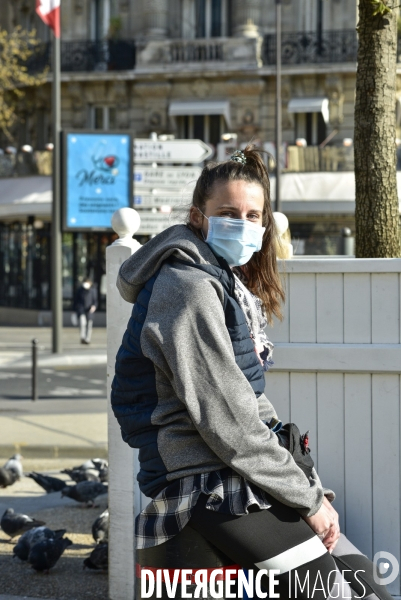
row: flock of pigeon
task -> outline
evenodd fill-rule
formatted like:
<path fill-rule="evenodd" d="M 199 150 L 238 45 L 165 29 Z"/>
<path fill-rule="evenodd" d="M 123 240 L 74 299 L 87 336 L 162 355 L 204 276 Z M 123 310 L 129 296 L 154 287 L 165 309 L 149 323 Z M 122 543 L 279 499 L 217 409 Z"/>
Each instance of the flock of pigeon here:
<path fill-rule="evenodd" d="M 64 537 L 66 530 L 62 529 L 54 531 L 45 526 L 44 522 L 24 514 L 16 513 L 9 507 L 4 513 L 0 522 L 0 527 L 10 538 L 10 543 L 16 536 L 21 536 L 13 549 L 14 557 L 18 557 L 22 561 L 26 561 L 37 571 L 48 572 L 57 562 L 66 548 L 73 543 L 68 537 Z M 76 483 L 72 485 L 61 479 L 35 472 L 26 475 L 31 478 L 48 493 L 61 492 L 61 497 L 69 497 L 82 505 L 96 507 L 95 501 L 98 496 L 107 493 L 108 467 L 107 460 L 97 458 L 86 461 L 82 465 L 61 471 Z M 92 535 L 97 545 L 91 553 L 83 562 L 84 568 L 99 570 L 108 570 L 108 539 L 109 513 L 107 508 L 94 522 L 92 526 Z M 13 484 L 23 477 L 22 456 L 17 454 L 10 458 L 0 470 L 0 488 L 5 488 Z"/>

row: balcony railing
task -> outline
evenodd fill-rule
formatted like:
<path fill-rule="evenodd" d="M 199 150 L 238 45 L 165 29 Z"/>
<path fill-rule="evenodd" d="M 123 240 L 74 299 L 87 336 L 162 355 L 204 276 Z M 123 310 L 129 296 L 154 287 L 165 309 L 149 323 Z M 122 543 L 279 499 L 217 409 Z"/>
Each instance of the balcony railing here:
<path fill-rule="evenodd" d="M 260 40 L 255 38 L 244 38 L 240 40 L 232 37 L 222 37 L 218 38 L 186 40 L 182 39 L 174 39 L 143 41 L 137 44 L 137 60 L 136 69 L 140 71 L 155 71 L 164 69 L 164 65 L 168 65 L 173 69 L 181 69 L 182 64 L 192 64 L 190 68 L 201 69 L 203 63 L 212 63 L 218 68 L 225 69 L 225 63 L 233 63 L 241 68 L 253 68 L 261 66 L 260 53 Z"/>
<path fill-rule="evenodd" d="M 321 33 L 317 32 L 310 32 L 282 33 L 282 64 L 286 65 L 312 63 L 310 64 L 323 63 L 355 62 L 357 58 L 357 50 L 358 44 L 356 30 L 325 31 Z M 264 37 L 263 51 L 262 49 L 264 65 L 276 64 L 276 34 L 269 34 Z"/>
<path fill-rule="evenodd" d="M 61 41 L 61 70 L 65 72 L 117 71 L 120 70 L 131 70 L 135 68 L 136 50 L 135 40 L 116 40 L 94 41 L 87 40 L 83 41 Z M 30 73 L 42 71 L 44 67 L 51 65 L 51 47 L 49 42 L 38 47 L 35 51 L 34 55 L 28 60 L 28 68 Z"/>
<path fill-rule="evenodd" d="M 223 41 L 216 41 L 212 39 L 199 39 L 190 41 L 184 40 L 176 40 L 172 42 L 170 46 L 171 62 L 187 62 L 210 61 L 220 61 L 224 59 Z"/>

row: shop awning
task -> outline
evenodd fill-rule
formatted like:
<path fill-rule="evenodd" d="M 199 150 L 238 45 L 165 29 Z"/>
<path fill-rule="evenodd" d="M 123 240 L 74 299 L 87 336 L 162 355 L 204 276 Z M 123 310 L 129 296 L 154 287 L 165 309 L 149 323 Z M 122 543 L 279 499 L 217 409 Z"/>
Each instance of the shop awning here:
<path fill-rule="evenodd" d="M 169 115 L 172 116 L 206 115 L 224 115 L 227 124 L 229 127 L 231 123 L 230 116 L 230 101 L 219 101 L 215 100 L 211 101 L 174 101 L 169 104 Z"/>
<path fill-rule="evenodd" d="M 287 109 L 289 113 L 312 113 L 321 112 L 324 120 L 327 124 L 329 121 L 329 101 L 327 98 L 317 97 L 305 97 L 303 98 L 294 98 L 289 101 Z"/>
<path fill-rule="evenodd" d="M 287 214 L 307 215 L 338 214 L 353 214 L 355 210 L 355 177 L 353 172 L 311 172 L 307 173 L 286 173 L 281 176 L 281 189 L 282 211 Z M 397 172 L 397 183 L 400 214 L 401 212 L 401 172 Z M 271 177 L 271 197 L 273 203 L 275 196 L 275 177 Z"/>
<path fill-rule="evenodd" d="M 48 176 L 35 176 L 31 177 L 20 177 L 0 179 L 0 218 L 25 217 L 30 215 L 37 216 L 50 216 L 51 212 L 52 194 L 52 178 Z"/>
<path fill-rule="evenodd" d="M 284 213 L 301 215 L 328 214 L 352 214 L 355 209 L 355 181 L 353 172 L 316 172 L 312 173 L 286 173 L 282 175 L 281 189 L 282 209 Z M 0 220 L 18 219 L 25 220 L 27 216 L 34 216 L 51 217 L 52 194 L 52 177 L 40 176 L 34 177 L 8 178 L 0 179 Z M 398 193 L 401 213 L 401 172 L 397 172 Z M 271 176 L 271 197 L 273 202 L 275 197 L 275 178 Z"/>

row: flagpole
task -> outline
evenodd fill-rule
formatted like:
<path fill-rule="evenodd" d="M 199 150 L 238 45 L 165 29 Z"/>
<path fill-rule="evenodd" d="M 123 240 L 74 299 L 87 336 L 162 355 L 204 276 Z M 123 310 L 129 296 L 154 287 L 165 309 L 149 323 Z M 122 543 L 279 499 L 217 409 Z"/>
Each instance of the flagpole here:
<path fill-rule="evenodd" d="M 63 315 L 62 306 L 62 244 L 61 221 L 61 112 L 60 77 L 60 38 L 53 34 L 53 72 L 52 95 L 53 135 L 53 165 L 52 188 L 53 193 L 52 210 L 51 238 L 50 242 L 51 260 L 51 300 L 52 322 L 52 353 L 60 353 L 62 350 L 62 319 Z"/>

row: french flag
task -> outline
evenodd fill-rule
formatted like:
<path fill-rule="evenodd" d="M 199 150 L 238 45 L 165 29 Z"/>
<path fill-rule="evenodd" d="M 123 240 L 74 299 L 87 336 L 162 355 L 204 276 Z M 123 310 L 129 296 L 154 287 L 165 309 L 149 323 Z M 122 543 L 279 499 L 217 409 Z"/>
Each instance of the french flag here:
<path fill-rule="evenodd" d="M 36 12 L 43 21 L 47 25 L 53 30 L 55 36 L 59 38 L 60 36 L 60 6 L 61 0 L 36 0 Z"/>

